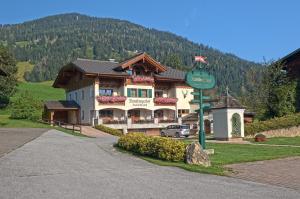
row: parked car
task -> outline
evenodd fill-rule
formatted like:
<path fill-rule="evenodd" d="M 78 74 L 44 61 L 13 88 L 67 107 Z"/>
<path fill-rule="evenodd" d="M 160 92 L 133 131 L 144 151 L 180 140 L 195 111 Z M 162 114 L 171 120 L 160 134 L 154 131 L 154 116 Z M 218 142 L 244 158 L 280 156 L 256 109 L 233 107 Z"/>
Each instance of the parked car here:
<path fill-rule="evenodd" d="M 174 137 L 179 137 L 183 136 L 188 137 L 190 134 L 190 129 L 189 125 L 170 125 L 166 127 L 166 129 L 161 130 L 161 136 L 164 137 L 172 136 L 172 137 L 176 136 Z"/>

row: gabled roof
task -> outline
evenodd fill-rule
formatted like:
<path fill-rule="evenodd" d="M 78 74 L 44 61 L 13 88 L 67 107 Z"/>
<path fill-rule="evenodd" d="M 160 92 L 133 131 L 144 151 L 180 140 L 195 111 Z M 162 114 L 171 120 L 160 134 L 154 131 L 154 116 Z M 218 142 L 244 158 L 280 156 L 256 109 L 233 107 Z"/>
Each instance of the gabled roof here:
<path fill-rule="evenodd" d="M 81 107 L 74 101 L 69 101 L 62 100 L 58 101 L 46 101 L 44 104 L 48 110 L 77 110 Z"/>
<path fill-rule="evenodd" d="M 127 73 L 122 71 L 118 71 L 117 68 L 120 64 L 118 62 L 106 61 L 93 60 L 85 59 L 78 58 L 78 59 L 71 63 L 81 71 L 81 72 L 91 74 L 102 74 L 123 75 L 127 75 Z"/>
<path fill-rule="evenodd" d="M 240 104 L 240 102 L 229 94 L 227 90 L 226 94 L 225 94 L 221 96 L 219 101 L 213 104 L 213 105 L 212 109 L 216 109 L 231 108 L 241 109 L 245 109 L 245 107 Z"/>
<path fill-rule="evenodd" d="M 280 59 L 278 62 L 283 62 L 284 63 L 288 62 L 292 60 L 296 57 L 298 56 L 299 58 L 300 54 L 300 48 L 297 49 L 289 54 Z"/>
<path fill-rule="evenodd" d="M 158 72 L 163 72 L 167 70 L 162 64 L 158 62 L 146 53 L 144 52 L 142 53 L 140 53 L 120 63 L 120 65 L 123 69 L 127 68 L 136 63 L 140 61 L 147 62 L 148 62 L 152 65 L 155 66 Z"/>
<path fill-rule="evenodd" d="M 137 62 L 146 62 L 153 66 L 156 70 L 155 77 L 159 79 L 173 80 L 177 80 L 184 81 L 185 77 L 185 72 L 168 67 L 163 65 L 155 60 L 150 56 L 146 53 L 140 53 L 120 63 L 116 62 L 85 59 L 78 58 L 78 59 L 62 67 L 59 72 L 54 82 L 53 87 L 59 87 L 59 84 L 67 81 L 71 77 L 71 73 L 75 71 L 79 71 L 84 74 L 89 75 L 113 77 L 125 77 L 130 75 L 124 70 Z"/>
<path fill-rule="evenodd" d="M 155 75 L 155 77 L 161 78 L 174 79 L 181 80 L 185 80 L 185 78 L 186 72 L 171 68 L 172 67 L 166 67 L 167 70 L 166 71 Z"/>
<path fill-rule="evenodd" d="M 1 68 L 0 70 L 0 75 L 3 76 L 7 76 L 7 75 Z"/>

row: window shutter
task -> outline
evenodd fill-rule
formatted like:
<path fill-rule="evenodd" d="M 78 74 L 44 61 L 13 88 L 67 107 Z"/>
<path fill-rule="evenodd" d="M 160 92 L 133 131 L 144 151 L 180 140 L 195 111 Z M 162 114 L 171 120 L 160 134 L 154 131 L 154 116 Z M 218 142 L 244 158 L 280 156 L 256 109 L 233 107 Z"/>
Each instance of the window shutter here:
<path fill-rule="evenodd" d="M 152 98 L 152 89 L 148 89 L 148 98 Z"/>
<path fill-rule="evenodd" d="M 129 88 L 127 88 L 127 97 L 131 97 L 131 89 Z"/>
<path fill-rule="evenodd" d="M 140 89 L 138 89 L 138 97 L 142 97 L 142 90 Z"/>

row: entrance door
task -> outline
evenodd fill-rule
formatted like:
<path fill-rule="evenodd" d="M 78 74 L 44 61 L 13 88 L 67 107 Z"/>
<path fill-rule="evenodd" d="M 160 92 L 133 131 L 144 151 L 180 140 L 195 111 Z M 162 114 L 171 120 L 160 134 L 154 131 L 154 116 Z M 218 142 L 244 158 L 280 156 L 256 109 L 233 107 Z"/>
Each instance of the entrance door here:
<path fill-rule="evenodd" d="M 140 110 L 129 110 L 128 113 L 128 117 L 130 117 L 132 122 L 135 122 L 140 120 Z"/>

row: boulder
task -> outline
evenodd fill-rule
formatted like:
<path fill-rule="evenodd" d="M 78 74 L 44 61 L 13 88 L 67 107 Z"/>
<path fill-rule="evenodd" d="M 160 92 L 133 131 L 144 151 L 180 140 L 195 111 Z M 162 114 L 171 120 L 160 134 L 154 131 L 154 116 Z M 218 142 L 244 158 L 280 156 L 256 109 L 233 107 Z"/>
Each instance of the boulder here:
<path fill-rule="evenodd" d="M 210 158 L 209 157 L 207 153 L 203 151 L 202 147 L 198 142 L 194 142 L 190 144 L 186 147 L 186 153 L 185 162 L 189 164 L 193 164 L 200 165 L 207 167 L 211 166 Z"/>

